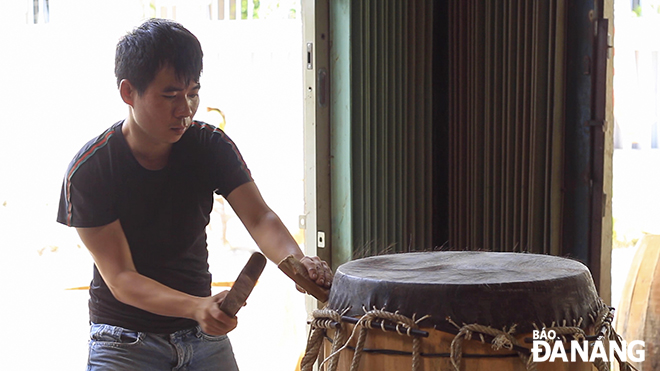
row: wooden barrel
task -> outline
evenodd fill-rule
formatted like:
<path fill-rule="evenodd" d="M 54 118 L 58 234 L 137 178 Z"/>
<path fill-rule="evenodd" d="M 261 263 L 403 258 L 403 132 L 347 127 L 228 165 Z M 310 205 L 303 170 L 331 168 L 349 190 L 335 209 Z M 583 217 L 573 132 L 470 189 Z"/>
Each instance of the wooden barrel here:
<path fill-rule="evenodd" d="M 660 370 L 660 235 L 652 234 L 645 234 L 637 244 L 637 250 L 633 259 L 615 317 L 615 326 L 617 333 L 629 343 L 635 340 L 645 341 L 645 362 L 629 362 L 640 371 L 652 371 Z"/>
<path fill-rule="evenodd" d="M 454 363 L 458 357 L 460 370 L 474 370 L 523 371 L 527 368 L 521 347 L 532 348 L 525 338 L 530 339 L 534 328 L 570 326 L 580 327 L 587 335 L 594 335 L 593 317 L 607 309 L 597 294 L 590 272 L 583 264 L 573 260 L 546 255 L 511 253 L 475 252 L 427 252 L 378 256 L 352 261 L 338 267 L 327 308 L 343 313 L 344 317 L 359 318 L 374 308 L 410 318 L 419 319 L 426 315 L 430 316 L 416 324 L 420 329 L 429 333 L 429 337 L 421 338 L 419 352 L 413 352 L 413 336 L 375 328 L 364 330 L 367 334 L 357 369 L 387 371 L 412 370 L 413 357 L 422 363 L 416 370 L 455 370 Z M 459 338 L 462 346 L 457 350 L 452 345 L 459 332 L 476 325 L 511 335 L 516 339 L 514 350 L 494 347 L 496 337 L 477 331 L 471 332 L 471 339 Z M 539 371 L 567 370 L 580 371 L 594 370 L 593 364 L 584 362 L 556 362 L 539 362 L 536 366 Z M 338 352 L 338 371 L 350 371 L 358 341 L 358 329 L 345 348 Z M 336 330 L 328 329 L 324 342 L 324 358 L 332 353 L 332 339 Z M 353 332 L 354 324 L 342 323 L 342 331 L 347 335 Z"/>

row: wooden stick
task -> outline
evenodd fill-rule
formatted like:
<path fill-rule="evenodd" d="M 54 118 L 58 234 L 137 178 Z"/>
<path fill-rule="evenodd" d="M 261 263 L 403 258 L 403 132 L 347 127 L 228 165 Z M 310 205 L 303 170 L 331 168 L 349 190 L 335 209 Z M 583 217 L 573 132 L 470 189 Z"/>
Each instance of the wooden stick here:
<path fill-rule="evenodd" d="M 253 289 L 266 264 L 266 259 L 260 252 L 254 252 L 251 256 L 247 263 L 240 273 L 234 284 L 219 306 L 221 310 L 231 317 L 235 317 L 236 313 L 242 308 Z"/>
<path fill-rule="evenodd" d="M 328 301 L 329 294 L 328 290 L 318 285 L 310 279 L 308 272 L 304 265 L 297 259 L 293 256 L 289 255 L 278 264 L 278 267 L 288 276 L 308 293 L 321 302 L 324 303 Z"/>

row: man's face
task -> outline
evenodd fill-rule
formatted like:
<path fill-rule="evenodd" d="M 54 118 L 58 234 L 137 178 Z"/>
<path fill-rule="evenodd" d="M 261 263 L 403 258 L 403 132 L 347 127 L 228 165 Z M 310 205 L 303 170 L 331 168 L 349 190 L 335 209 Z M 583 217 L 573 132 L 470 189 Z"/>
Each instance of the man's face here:
<path fill-rule="evenodd" d="M 174 143 L 178 141 L 190 125 L 199 105 L 199 98 L 198 94 L 200 87 L 199 83 L 194 81 L 187 84 L 177 78 L 173 68 L 164 66 L 156 75 L 154 79 L 141 96 L 135 93 L 133 104 L 133 114 L 138 127 L 149 140 L 155 143 Z"/>

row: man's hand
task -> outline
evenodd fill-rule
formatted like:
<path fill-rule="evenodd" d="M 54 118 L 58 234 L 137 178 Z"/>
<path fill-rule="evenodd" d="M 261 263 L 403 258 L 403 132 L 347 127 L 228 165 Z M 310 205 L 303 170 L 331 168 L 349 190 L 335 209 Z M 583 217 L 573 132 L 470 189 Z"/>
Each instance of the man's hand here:
<path fill-rule="evenodd" d="M 330 288 L 332 284 L 333 276 L 332 270 L 330 268 L 327 263 L 316 256 L 305 256 L 299 260 L 305 267 L 307 269 L 310 279 L 320 286 L 326 288 Z M 306 292 L 301 287 L 297 285 L 297 289 L 302 292 Z"/>
<path fill-rule="evenodd" d="M 204 333 L 215 336 L 224 335 L 236 328 L 237 324 L 237 318 L 232 318 L 219 309 L 219 305 L 227 295 L 228 291 L 223 291 L 211 297 L 204 298 L 200 298 L 199 303 L 195 311 L 194 316 Z"/>

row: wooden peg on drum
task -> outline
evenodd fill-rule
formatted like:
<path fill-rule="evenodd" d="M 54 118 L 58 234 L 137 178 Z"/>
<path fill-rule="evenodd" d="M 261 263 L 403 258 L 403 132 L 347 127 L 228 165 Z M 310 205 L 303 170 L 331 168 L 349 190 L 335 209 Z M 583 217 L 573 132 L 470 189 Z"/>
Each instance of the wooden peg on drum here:
<path fill-rule="evenodd" d="M 329 294 L 329 290 L 319 286 L 313 281 L 312 281 L 306 268 L 301 262 L 292 255 L 289 255 L 278 264 L 278 267 L 297 284 L 307 292 L 321 302 L 324 303 L 328 301 Z"/>

